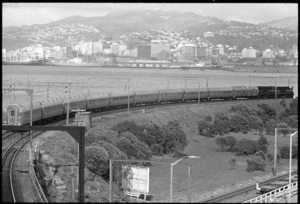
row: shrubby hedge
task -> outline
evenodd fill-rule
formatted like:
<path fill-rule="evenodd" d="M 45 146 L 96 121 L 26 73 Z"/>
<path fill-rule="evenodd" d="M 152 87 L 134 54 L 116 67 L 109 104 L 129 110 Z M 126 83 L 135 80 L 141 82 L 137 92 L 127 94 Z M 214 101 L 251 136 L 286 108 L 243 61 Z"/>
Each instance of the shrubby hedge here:
<path fill-rule="evenodd" d="M 242 154 L 246 155 L 250 155 L 256 153 L 258 151 L 259 147 L 258 143 L 256 141 L 249 139 L 245 139 L 247 138 L 239 140 L 235 146 L 235 148 L 236 152 Z"/>
<path fill-rule="evenodd" d="M 254 157 L 253 159 L 249 159 L 245 160 L 247 161 L 247 167 L 246 171 L 252 172 L 256 170 L 266 171 L 265 170 L 266 164 L 264 160 L 262 158 L 258 157 Z"/>

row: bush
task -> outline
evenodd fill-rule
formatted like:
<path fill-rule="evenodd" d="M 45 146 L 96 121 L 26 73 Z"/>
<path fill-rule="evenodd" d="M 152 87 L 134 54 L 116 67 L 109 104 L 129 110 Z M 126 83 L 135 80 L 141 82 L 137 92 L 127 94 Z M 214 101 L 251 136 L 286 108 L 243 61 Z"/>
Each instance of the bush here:
<path fill-rule="evenodd" d="M 255 153 L 256 156 L 262 158 L 264 160 L 268 159 L 267 158 L 267 157 L 266 153 L 262 151 L 259 151 Z"/>
<path fill-rule="evenodd" d="M 150 150 L 146 144 L 137 139 L 138 138 L 131 133 L 127 132 L 122 132 L 124 133 L 121 133 L 116 145 L 119 149 L 125 153 L 129 159 L 141 159 L 148 160 L 151 158 L 152 154 Z"/>
<path fill-rule="evenodd" d="M 258 149 L 263 152 L 266 153 L 267 153 L 268 149 L 268 146 L 269 144 L 266 137 L 262 136 L 258 139 L 257 144 L 258 142 Z"/>
<path fill-rule="evenodd" d="M 249 119 L 249 129 L 258 130 L 260 132 L 262 132 L 264 127 L 264 122 L 257 116 L 249 116 L 248 121 Z"/>
<path fill-rule="evenodd" d="M 212 117 L 208 115 L 209 116 L 205 116 L 205 121 L 210 122 L 212 121 Z"/>
<path fill-rule="evenodd" d="M 226 138 L 222 137 L 217 137 L 216 140 L 216 144 L 220 147 L 220 151 L 224 151 L 225 149 L 228 145 L 228 140 L 227 142 Z"/>
<path fill-rule="evenodd" d="M 292 115 L 290 116 L 284 117 L 280 120 L 285 123 L 292 128 L 298 128 L 298 115 Z"/>
<path fill-rule="evenodd" d="M 211 133 L 214 134 L 223 135 L 229 133 L 230 131 L 228 124 L 228 122 L 218 118 L 217 117 L 214 121 L 213 125 L 211 129 Z"/>
<path fill-rule="evenodd" d="M 289 145 L 283 145 L 285 146 L 280 146 L 279 149 L 280 157 L 283 159 L 289 159 L 290 157 L 290 149 Z M 297 159 L 298 157 L 298 145 L 292 145 L 292 158 Z"/>
<path fill-rule="evenodd" d="M 233 136 L 227 136 L 226 139 L 228 143 L 229 149 L 229 151 L 235 151 L 234 146 L 236 145 L 237 141 L 237 139 Z"/>
<path fill-rule="evenodd" d="M 274 135 L 275 133 L 275 129 L 277 126 L 277 124 L 275 120 L 273 119 L 269 119 L 271 120 L 266 121 L 265 125 L 266 129 L 266 134 L 269 135 Z"/>
<path fill-rule="evenodd" d="M 243 132 L 245 134 L 248 132 L 249 128 L 249 121 L 242 115 L 238 113 L 237 114 L 233 114 L 231 117 L 230 124 L 230 131 L 233 132 Z"/>
<path fill-rule="evenodd" d="M 277 126 L 277 128 L 291 128 L 285 123 L 283 121 L 281 124 L 280 122 Z M 289 132 L 289 130 L 287 129 L 279 129 L 278 132 L 278 133 L 282 133 L 284 136 L 285 137 Z"/>
<path fill-rule="evenodd" d="M 280 105 L 285 108 L 286 108 L 287 105 L 285 100 L 283 98 L 280 102 Z"/>
<path fill-rule="evenodd" d="M 85 148 L 85 164 L 88 169 L 92 172 L 100 176 L 104 175 L 102 174 L 107 174 L 108 170 L 109 170 L 108 167 L 109 156 L 107 152 L 103 147 L 97 146 L 89 146 Z"/>
<path fill-rule="evenodd" d="M 256 153 L 258 149 L 258 143 L 256 141 L 249 139 L 245 139 L 247 138 L 243 139 L 237 142 L 236 146 L 235 144 L 235 149 L 238 153 L 246 155 L 250 155 Z"/>
<path fill-rule="evenodd" d="M 257 112 L 259 117 L 264 121 L 266 121 L 270 119 L 276 119 L 277 114 L 276 113 L 275 109 L 273 109 L 270 105 L 266 104 L 259 104 L 256 106 L 262 110 L 263 111 L 259 111 Z"/>
<path fill-rule="evenodd" d="M 208 137 L 211 137 L 212 135 L 211 131 L 212 125 L 210 124 L 206 121 L 200 121 L 198 124 L 198 131 L 200 135 Z"/>
<path fill-rule="evenodd" d="M 246 171 L 252 172 L 256 170 L 266 171 L 265 170 L 265 168 L 266 164 L 262 158 L 258 157 L 254 157 L 253 159 L 247 159 L 247 167 Z"/>
<path fill-rule="evenodd" d="M 234 169 L 236 164 L 236 159 L 235 158 L 231 158 L 229 161 L 229 163 L 231 167 L 231 169 Z"/>

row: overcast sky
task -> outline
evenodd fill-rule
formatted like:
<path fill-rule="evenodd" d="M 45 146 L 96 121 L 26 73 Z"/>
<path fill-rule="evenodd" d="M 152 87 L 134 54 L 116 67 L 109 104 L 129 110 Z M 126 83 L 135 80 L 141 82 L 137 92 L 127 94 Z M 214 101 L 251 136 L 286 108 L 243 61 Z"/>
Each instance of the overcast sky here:
<path fill-rule="evenodd" d="M 226 4 L 216 3 L 150 3 L 143 3 L 3 3 L 2 6 L 3 11 L 2 26 L 6 27 L 9 26 L 17 26 L 39 24 L 43 24 L 62 19 L 71 16 L 102 16 L 114 11 L 131 10 L 155 10 L 188 12 L 188 11 L 203 15 L 204 16 L 210 16 L 225 20 L 234 20 L 252 23 L 259 23 L 294 16 L 298 16 L 298 4 L 294 3 L 260 3 L 262 4 L 246 3 L 236 4 L 230 3 Z"/>

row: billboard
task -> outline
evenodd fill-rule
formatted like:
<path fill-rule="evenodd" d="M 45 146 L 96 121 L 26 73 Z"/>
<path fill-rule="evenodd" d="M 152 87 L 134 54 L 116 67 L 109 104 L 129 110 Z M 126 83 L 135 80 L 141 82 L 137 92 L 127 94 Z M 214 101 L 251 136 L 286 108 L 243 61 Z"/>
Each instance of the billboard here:
<path fill-rule="evenodd" d="M 137 166 L 131 166 L 123 165 L 122 168 L 123 168 L 123 172 L 126 171 L 127 171 L 125 178 L 123 178 L 122 184 L 123 188 L 128 195 L 134 195 L 138 196 L 141 194 L 145 194 L 145 195 L 149 193 L 149 181 L 150 169 L 149 167 Z"/>

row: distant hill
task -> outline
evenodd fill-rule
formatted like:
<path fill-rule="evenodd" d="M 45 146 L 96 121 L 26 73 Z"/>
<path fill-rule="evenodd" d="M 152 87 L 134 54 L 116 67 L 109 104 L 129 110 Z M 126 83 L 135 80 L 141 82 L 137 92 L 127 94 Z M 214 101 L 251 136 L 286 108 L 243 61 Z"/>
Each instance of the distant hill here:
<path fill-rule="evenodd" d="M 296 16 L 292 17 L 289 17 L 281 19 L 271 21 L 263 23 L 260 25 L 265 25 L 276 28 L 290 29 L 294 30 L 298 30 L 298 17 Z"/>
<path fill-rule="evenodd" d="M 89 17 L 75 16 L 66 18 L 46 24 L 38 24 L 29 26 L 13 27 L 3 27 L 2 34 L 2 46 L 8 50 L 8 51 L 39 43 L 46 45 L 59 45 L 64 46 L 71 43 L 78 42 L 81 40 L 90 40 L 95 41 L 105 37 L 116 39 L 121 35 L 136 32 L 143 32 L 153 30 L 163 30 L 179 32 L 186 31 L 200 35 L 208 31 L 215 32 L 221 30 L 225 30 L 231 26 L 244 27 L 250 27 L 246 34 L 250 32 L 253 32 L 252 27 L 257 25 L 242 22 L 221 20 L 217 18 L 203 16 L 192 12 L 160 11 L 140 10 L 138 11 L 129 11 L 115 12 L 102 16 Z M 292 27 L 297 28 L 297 18 L 293 17 L 269 22 L 258 25 L 279 26 Z M 253 44 L 250 38 L 249 40 L 249 44 Z M 228 42 L 224 41 L 221 42 L 228 44 Z M 235 31 L 239 33 L 241 31 Z"/>

